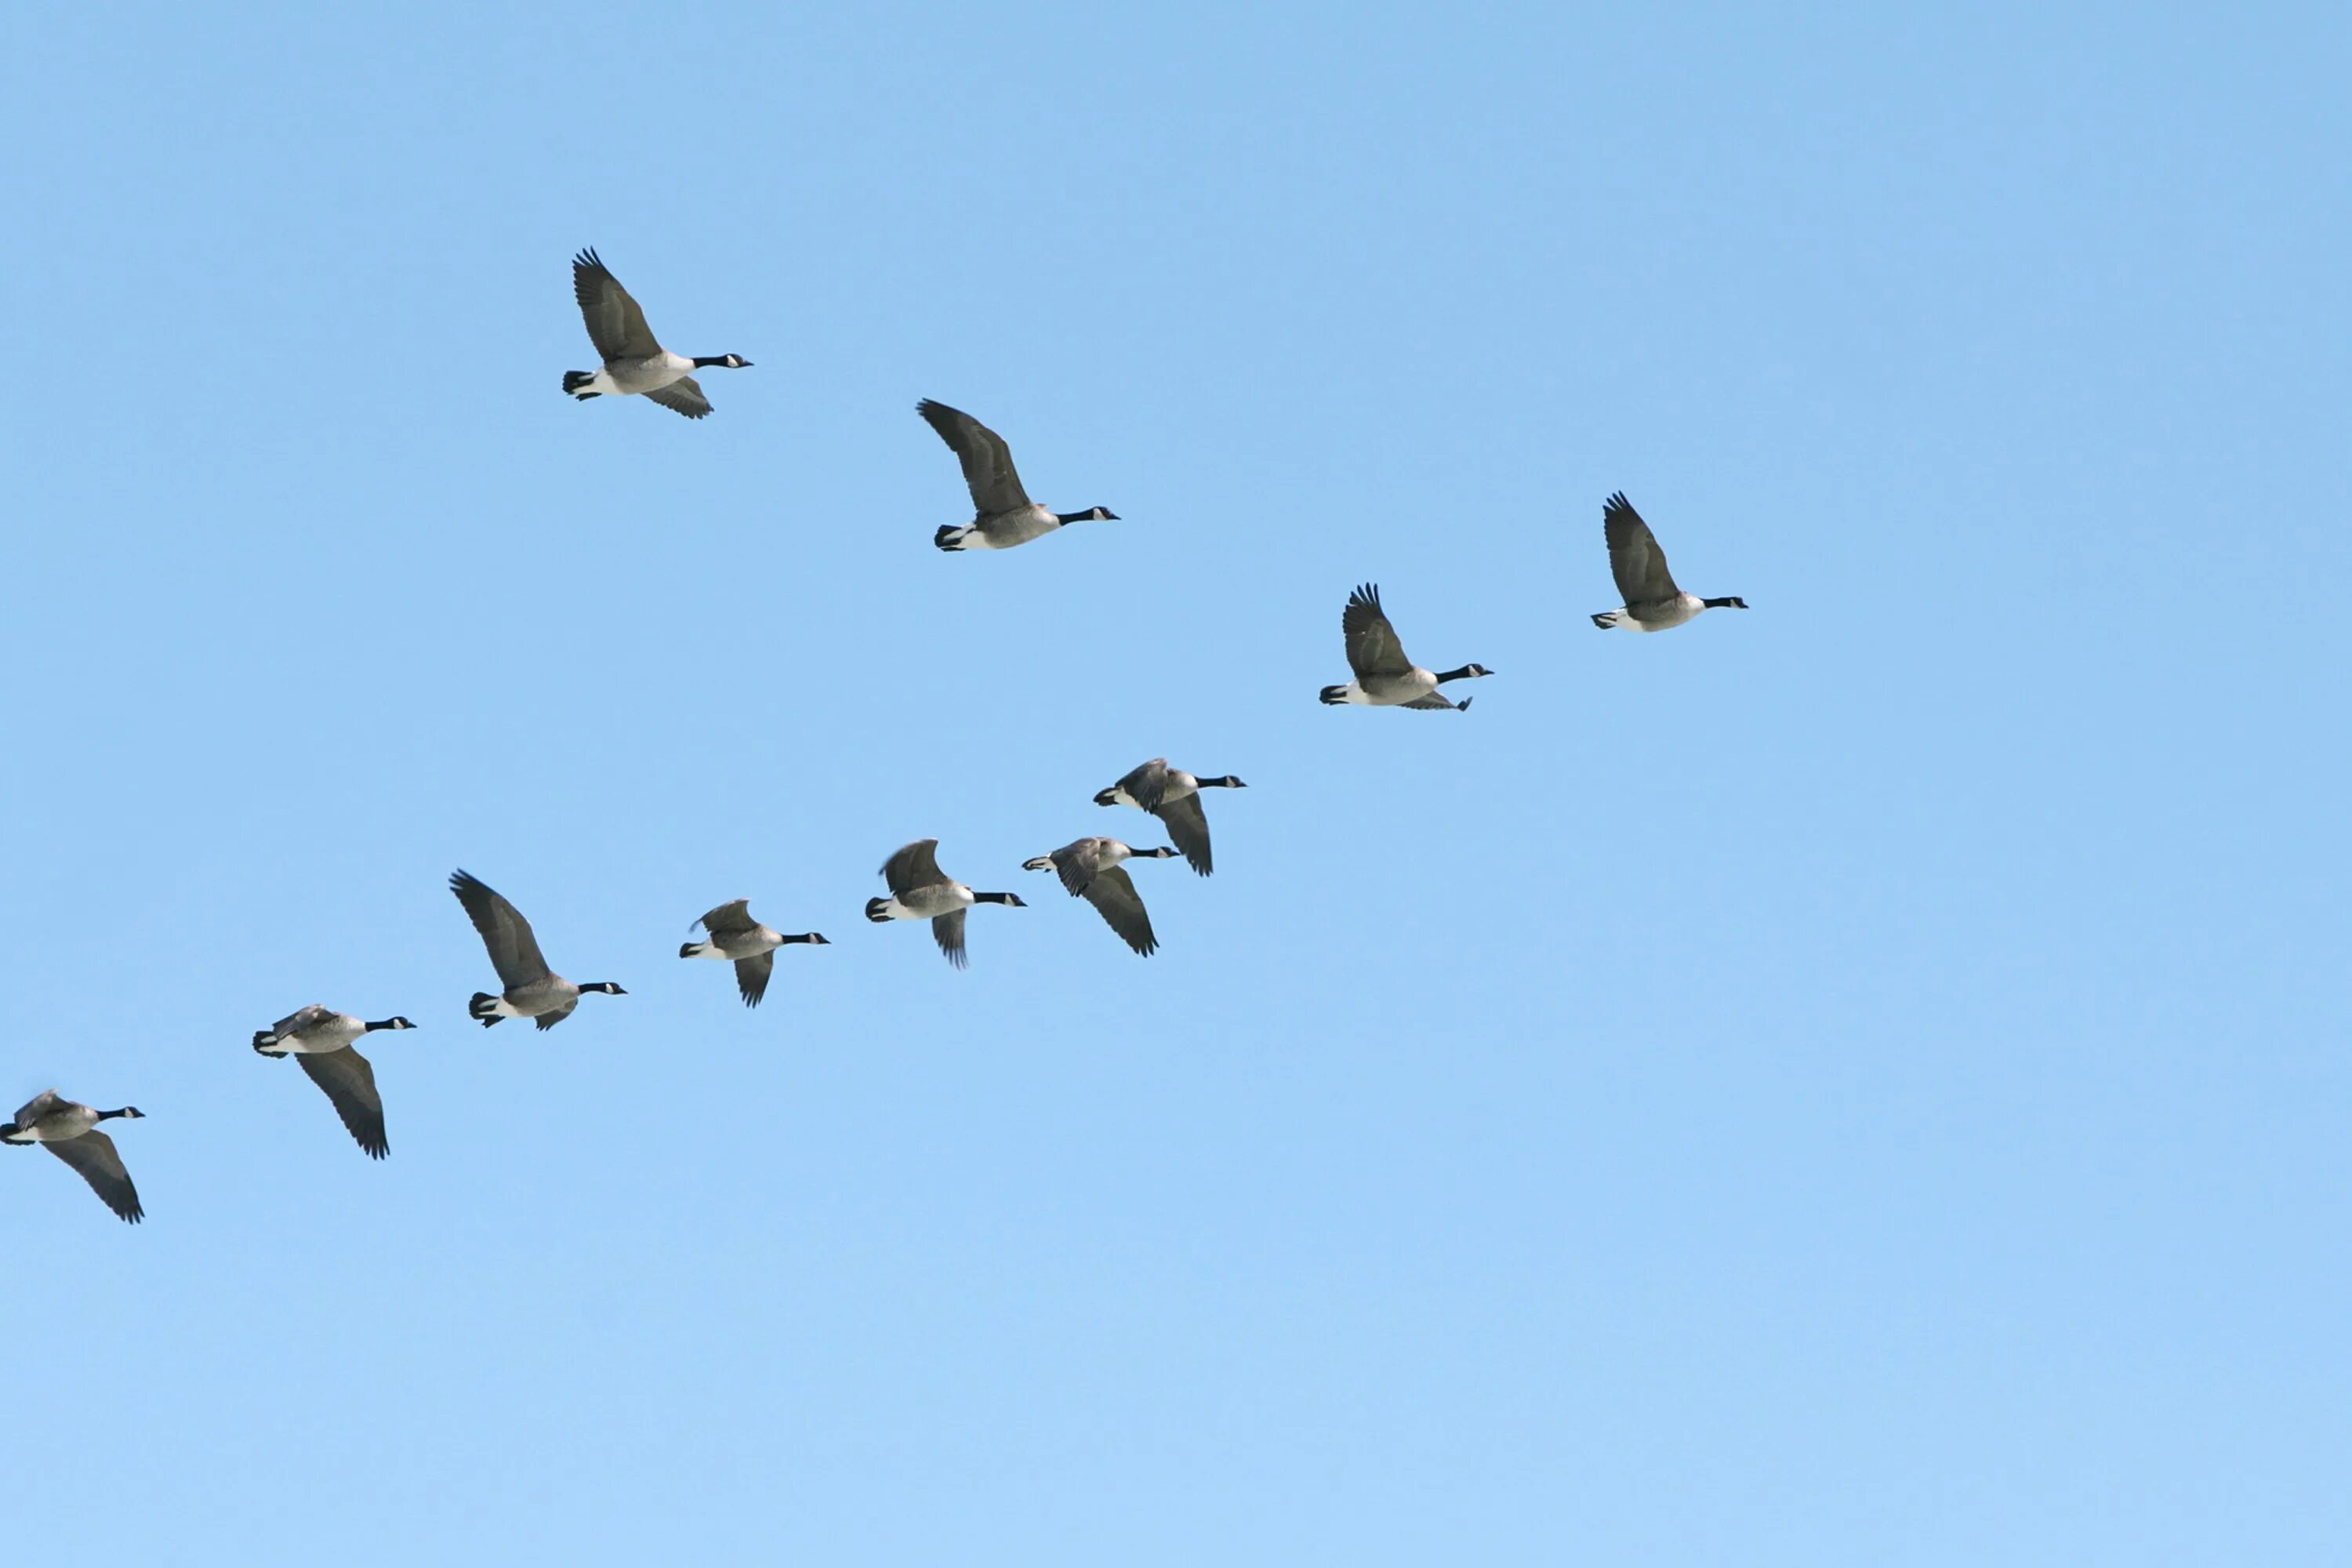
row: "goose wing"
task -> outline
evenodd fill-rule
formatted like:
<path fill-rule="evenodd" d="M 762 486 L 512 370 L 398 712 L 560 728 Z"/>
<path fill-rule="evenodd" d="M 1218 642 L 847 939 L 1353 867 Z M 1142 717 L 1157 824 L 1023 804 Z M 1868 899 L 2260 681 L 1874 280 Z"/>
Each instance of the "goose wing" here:
<path fill-rule="evenodd" d="M 748 913 L 748 899 L 738 899 L 713 909 L 692 923 L 701 926 L 714 939 L 725 934 L 746 932 L 754 930 L 757 924 Z"/>
<path fill-rule="evenodd" d="M 1031 504 L 1003 438 L 964 412 L 926 398 L 918 404 L 918 412 L 957 455 L 976 509 L 984 515 L 1010 510 Z"/>
<path fill-rule="evenodd" d="M 1084 895 L 1111 928 L 1137 954 L 1149 956 L 1158 945 L 1145 907 L 1124 866 L 1113 866 L 1094 876 Z"/>
<path fill-rule="evenodd" d="M 29 1128 L 38 1121 L 68 1108 L 72 1104 L 53 1089 L 46 1089 L 16 1110 L 12 1125 L 20 1129 Z"/>
<path fill-rule="evenodd" d="M 1466 698 L 1458 703 L 1444 696 L 1441 692 L 1433 691 L 1409 702 L 1398 705 L 1408 710 L 1463 710 L 1468 707 L 1470 700 Z"/>
<path fill-rule="evenodd" d="M 137 1223 L 143 1218 L 143 1210 L 131 1180 L 111 1139 L 102 1131 L 93 1131 L 69 1140 L 46 1143 L 42 1146 L 78 1172 L 110 1209 L 127 1223 Z"/>
<path fill-rule="evenodd" d="M 1168 774 L 1166 758 L 1155 758 L 1139 766 L 1121 778 L 1114 787 L 1123 792 L 1138 805 L 1146 811 L 1156 812 L 1165 790 Z"/>
<path fill-rule="evenodd" d="M 954 967 L 961 969 L 968 965 L 965 942 L 966 910 L 959 910 L 936 917 L 931 921 L 935 940 L 940 949 Z"/>
<path fill-rule="evenodd" d="M 1604 531 L 1613 578 L 1627 606 L 1673 600 L 1680 592 L 1671 575 L 1665 557 L 1648 526 L 1621 491 L 1609 497 L 1604 504 Z"/>
<path fill-rule="evenodd" d="M 1053 853 L 1050 858 L 1059 879 L 1067 892 L 1074 897 L 1084 895 L 1098 873 L 1101 840 L 1095 838 L 1086 838 L 1075 842 Z"/>
<path fill-rule="evenodd" d="M 1402 676 L 1413 668 L 1382 608 L 1377 585 L 1365 584 L 1353 591 L 1343 612 L 1343 634 L 1349 663 L 1359 679 L 1381 676 Z"/>
<path fill-rule="evenodd" d="M 757 1007 L 763 997 L 772 973 L 774 959 L 772 951 L 735 961 L 734 967 L 740 993 L 747 1007 Z"/>
<path fill-rule="evenodd" d="M 1198 875 L 1209 876 L 1213 869 L 1210 833 L 1200 795 L 1195 794 L 1153 807 L 1153 815 L 1163 823 L 1171 839 Z"/>
<path fill-rule="evenodd" d="M 478 931 L 504 988 L 509 990 L 547 979 L 551 974 L 530 925 L 509 901 L 462 868 L 452 875 L 449 885 Z"/>
<path fill-rule="evenodd" d="M 936 885 L 948 880 L 939 868 L 935 856 L 937 838 L 928 838 L 908 843 L 890 856 L 879 871 L 893 895 L 902 895 L 919 888 Z"/>
<path fill-rule="evenodd" d="M 330 1053 L 299 1054 L 296 1058 L 310 1079 L 326 1094 L 345 1126 L 362 1151 L 373 1158 L 383 1159 L 388 1152 L 383 1105 L 370 1062 L 356 1050 L 348 1047 Z"/>
<path fill-rule="evenodd" d="M 273 1024 L 271 1031 L 280 1041 L 291 1036 L 302 1034 L 324 1023 L 334 1016 L 332 1011 L 321 1004 L 311 1004 Z"/>
<path fill-rule="evenodd" d="M 700 419 L 712 412 L 712 405 L 693 376 L 688 375 L 665 386 L 648 391 L 643 395 L 651 401 L 692 419 Z"/>
<path fill-rule="evenodd" d="M 541 1032 L 551 1029 L 572 1015 L 579 1004 L 579 998 L 575 995 L 572 1000 L 561 1007 L 538 1015 L 534 1020 L 535 1027 Z"/>
<path fill-rule="evenodd" d="M 590 248 L 580 253 L 572 263 L 575 295 L 594 349 L 605 361 L 648 358 L 663 352 L 648 326 L 639 305 Z"/>

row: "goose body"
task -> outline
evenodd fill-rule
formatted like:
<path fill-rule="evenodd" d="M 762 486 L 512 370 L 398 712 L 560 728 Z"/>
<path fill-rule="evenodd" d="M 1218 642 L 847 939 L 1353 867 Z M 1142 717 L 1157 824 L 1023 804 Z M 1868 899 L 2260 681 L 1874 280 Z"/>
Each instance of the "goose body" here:
<path fill-rule="evenodd" d="M 976 892 L 968 886 L 946 877 L 936 862 L 936 839 L 924 839 L 907 844 L 890 857 L 880 869 L 890 896 L 867 900 L 866 918 L 877 923 L 896 920 L 929 920 L 938 947 L 954 967 L 966 968 L 965 914 L 975 904 L 987 903 L 1013 907 L 1026 907 L 1017 895 L 1003 892 Z"/>
<path fill-rule="evenodd" d="M 1703 598 L 1678 589 L 1653 532 L 1621 491 L 1604 501 L 1604 534 L 1613 578 L 1625 602 L 1618 609 L 1592 614 L 1591 620 L 1601 629 L 1622 628 L 1647 633 L 1665 630 L 1685 624 L 1708 608 L 1748 608 L 1741 597 Z"/>
<path fill-rule="evenodd" d="M 1418 710 L 1467 710 L 1471 700 L 1466 697 L 1458 704 L 1440 693 L 1439 686 L 1454 680 L 1486 677 L 1493 672 L 1475 663 L 1440 673 L 1415 665 L 1405 654 L 1393 627 L 1382 609 L 1377 585 L 1367 584 L 1353 590 L 1343 611 L 1343 641 L 1354 679 L 1344 685 L 1324 687 L 1319 696 L 1322 703 L 1404 707 Z"/>
<path fill-rule="evenodd" d="M 476 993 L 469 1000 L 469 1015 L 488 1028 L 504 1018 L 532 1018 L 540 1030 L 551 1028 L 571 1015 L 583 994 L 627 994 L 616 983 L 576 984 L 552 972 L 543 957 L 529 923 L 507 900 L 461 868 L 452 875 L 449 885 L 481 937 L 504 988 L 500 994 Z"/>
<path fill-rule="evenodd" d="M 713 909 L 693 923 L 706 929 L 709 941 L 681 944 L 679 957 L 733 961 L 740 994 L 747 1007 L 759 1005 L 772 974 L 774 950 L 785 944 L 829 944 L 828 940 L 817 932 L 786 935 L 753 920 L 748 912 L 748 899 L 739 899 Z"/>
<path fill-rule="evenodd" d="M 143 1118 L 143 1113 L 133 1106 L 105 1111 L 66 1100 L 52 1089 L 43 1091 L 18 1110 L 12 1121 L 0 1126 L 0 1142 L 20 1146 L 38 1144 L 75 1170 L 115 1215 L 129 1224 L 143 1220 L 143 1210 L 134 1185 L 110 1135 L 97 1130 L 106 1120 Z"/>
<path fill-rule="evenodd" d="M 253 1036 L 252 1046 L 258 1054 L 276 1058 L 293 1054 L 308 1077 L 324 1092 L 358 1145 L 373 1158 L 383 1159 L 388 1153 L 383 1109 L 371 1063 L 352 1044 L 370 1032 L 407 1030 L 415 1026 L 404 1016 L 371 1022 L 313 1003 Z"/>
<path fill-rule="evenodd" d="M 1055 872 L 1068 893 L 1087 899 L 1118 935 L 1139 955 L 1150 956 L 1157 948 L 1157 940 L 1142 901 L 1122 863 L 1129 859 L 1174 858 L 1179 850 L 1166 847 L 1139 851 L 1115 838 L 1090 836 L 1024 863 L 1024 869 Z"/>
<path fill-rule="evenodd" d="M 604 363 L 594 372 L 567 372 L 562 378 L 563 390 L 580 401 L 601 395 L 643 395 L 689 418 L 702 418 L 713 410 L 692 373 L 700 368 L 749 368 L 751 363 L 733 353 L 689 359 L 664 349 L 651 332 L 641 308 L 591 249 L 582 251 L 572 262 L 574 295 L 593 345 Z"/>
<path fill-rule="evenodd" d="M 1118 515 L 1100 506 L 1065 515 L 1029 500 L 1003 439 L 969 415 L 927 398 L 918 403 L 918 412 L 958 457 L 976 511 L 971 524 L 939 528 L 934 544 L 945 551 L 1008 549 L 1032 541 L 1067 524 L 1086 521 L 1118 521 Z"/>
<path fill-rule="evenodd" d="M 1161 821 L 1171 840 L 1198 875 L 1209 876 L 1213 869 L 1210 833 L 1199 795 L 1202 789 L 1247 787 L 1235 775 L 1204 778 L 1168 765 L 1165 758 L 1157 758 L 1140 765 L 1093 797 L 1099 806 L 1128 805 L 1149 812 Z"/>

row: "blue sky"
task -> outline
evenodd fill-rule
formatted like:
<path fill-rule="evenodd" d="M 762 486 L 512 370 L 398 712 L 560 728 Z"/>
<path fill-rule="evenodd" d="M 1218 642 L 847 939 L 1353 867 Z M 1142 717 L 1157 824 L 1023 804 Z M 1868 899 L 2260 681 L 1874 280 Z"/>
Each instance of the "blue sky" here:
<path fill-rule="evenodd" d="M 864 7 L 811 16 L 598 5 L 58 10 L 12 19 L 0 58 L 15 336 L 0 456 L 9 477 L 6 1086 L 146 1110 L 119 1138 L 151 1217 L 121 1227 L 52 1160 L 0 1153 L 15 1402 L 0 1471 L 123 1562 L 1525 1563 L 1852 1564 L 2340 1563 L 2352 1539 L 2343 1027 L 2345 435 L 2346 22 L 2325 8 L 1886 7 Z M 1164 948 L 1146 963 L 1019 861 L 1089 831 L 1159 841 L 1092 792 L 1156 753 L 1251 785 L 1212 802 L 1219 872 L 1138 868 Z M 587 354 L 565 261 L 594 244 L 674 348 L 757 362 L 707 376 L 712 419 L 557 393 Z M 931 549 L 969 508 L 918 397 L 963 406 L 1004 433 L 1040 499 L 1122 514 L 1000 557 Z M 444 879 L 462 864 L 520 905 L 560 970 L 625 984 L 548 1036 L 464 1019 L 489 967 Z M 366 1162 L 293 1065 L 253 1057 L 250 1032 L 310 1000 L 423 1026 L 374 1046 L 394 1153 Z M 1348 588 L 1370 579 L 1422 661 L 1492 667 L 1467 717 L 1320 709 Z M 1601 633 L 1601 499 L 1624 489 L 1695 590 L 1751 604 L 1660 638 Z M 970 973 L 858 913 L 889 850 L 929 835 L 950 873 L 1031 900 L 972 915 Z M 722 969 L 674 958 L 694 914 L 737 895 L 779 927 L 825 931 L 747 1015 Z"/>

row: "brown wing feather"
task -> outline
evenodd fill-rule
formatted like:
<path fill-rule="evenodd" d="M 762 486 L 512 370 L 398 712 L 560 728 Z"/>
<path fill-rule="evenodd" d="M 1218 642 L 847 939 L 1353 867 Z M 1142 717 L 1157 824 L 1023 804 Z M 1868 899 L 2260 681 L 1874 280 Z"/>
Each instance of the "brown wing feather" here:
<path fill-rule="evenodd" d="M 1162 805 L 1152 813 L 1164 826 L 1173 845 L 1181 852 L 1197 875 L 1207 876 L 1213 871 L 1210 835 L 1200 796 L 1196 793 Z"/>
<path fill-rule="evenodd" d="M 509 901 L 462 868 L 452 875 L 449 885 L 481 937 L 504 987 L 510 988 L 545 979 L 551 973 L 530 925 Z"/>
<path fill-rule="evenodd" d="M 333 1052 L 297 1054 L 296 1058 L 310 1079 L 324 1092 L 359 1147 L 373 1158 L 383 1159 L 388 1152 L 383 1105 L 370 1062 L 355 1049 L 348 1048 Z"/>
<path fill-rule="evenodd" d="M 937 839 L 928 838 L 908 843 L 894 853 L 879 870 L 892 894 L 903 894 L 921 887 L 935 885 L 948 879 L 940 873 L 935 856 Z"/>
<path fill-rule="evenodd" d="M 572 262 L 575 295 L 593 346 L 603 360 L 644 359 L 662 352 L 635 300 L 590 248 L 580 253 Z"/>
<path fill-rule="evenodd" d="M 935 917 L 930 923 L 939 948 L 955 968 L 962 969 L 969 965 L 965 946 L 965 929 L 967 910 L 956 910 L 947 914 Z"/>
<path fill-rule="evenodd" d="M 144 1212 L 133 1184 L 110 1138 L 102 1131 L 92 1131 L 72 1139 L 41 1145 L 80 1174 L 97 1195 L 121 1218 L 129 1223 L 140 1223 Z"/>
<path fill-rule="evenodd" d="M 1360 679 L 1376 676 L 1406 674 L 1413 668 L 1382 608 L 1376 585 L 1365 584 L 1353 591 L 1343 612 L 1343 636 L 1349 666 Z"/>
<path fill-rule="evenodd" d="M 1005 511 L 1031 504 L 1004 441 L 992 430 L 964 412 L 926 398 L 918 404 L 918 412 L 956 454 L 976 510 L 983 515 Z"/>
<path fill-rule="evenodd" d="M 1621 492 L 1611 496 L 1604 504 L 1604 534 L 1615 583 L 1627 606 L 1673 600 L 1680 592 L 1671 575 L 1665 557 L 1647 524 Z"/>
<path fill-rule="evenodd" d="M 694 420 L 705 417 L 712 412 L 712 405 L 693 376 L 688 375 L 667 385 L 643 394 L 649 400 Z"/>
<path fill-rule="evenodd" d="M 735 961 L 734 967 L 740 996 L 747 1007 L 756 1007 L 762 999 L 773 971 L 774 954 L 771 952 Z"/>
<path fill-rule="evenodd" d="M 1148 956 L 1156 950 L 1157 941 L 1142 901 L 1125 867 L 1114 866 L 1097 874 L 1087 887 L 1085 896 L 1113 931 L 1139 954 Z"/>

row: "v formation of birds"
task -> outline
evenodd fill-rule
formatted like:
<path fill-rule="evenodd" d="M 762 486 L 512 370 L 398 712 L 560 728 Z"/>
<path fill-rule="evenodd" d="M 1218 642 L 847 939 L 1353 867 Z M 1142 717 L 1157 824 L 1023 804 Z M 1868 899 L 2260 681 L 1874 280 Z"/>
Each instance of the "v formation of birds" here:
<path fill-rule="evenodd" d="M 1151 955 L 1160 942 L 1126 862 L 1181 857 L 1202 878 L 1213 868 L 1202 791 L 1244 787 L 1238 776 L 1201 777 L 1153 758 L 1096 794 L 1096 805 L 1132 806 L 1158 819 L 1171 844 L 1140 850 L 1113 837 L 1086 837 L 1024 863 L 1024 869 L 1053 873 L 1067 895 L 1089 902 L 1116 936 L 1139 955 Z M 653 335 L 641 307 L 591 248 L 572 260 L 574 294 L 600 366 L 562 374 L 562 390 L 578 400 L 637 395 L 694 420 L 714 412 L 695 372 L 752 366 L 739 353 L 690 357 L 667 351 Z M 939 527 L 933 542 L 943 552 L 1013 549 L 1078 522 L 1120 521 L 1104 505 L 1062 513 L 1030 500 L 1003 438 L 968 413 L 926 398 L 916 411 L 957 457 L 975 511 L 969 523 Z M 530 922 L 506 897 L 461 868 L 448 885 L 481 938 L 500 990 L 473 994 L 467 1014 L 486 1028 L 509 1019 L 530 1019 L 542 1032 L 571 1016 L 585 994 L 626 995 L 614 981 L 572 982 L 550 967 Z M 389 1153 L 384 1109 L 370 1060 L 356 1047 L 367 1035 L 415 1028 L 404 1016 L 373 1021 L 312 1003 L 253 1035 L 253 1050 L 268 1058 L 293 1057 L 326 1096 L 361 1151 L 378 1160 Z M 1321 702 L 1466 712 L 1472 699 L 1448 697 L 1443 688 L 1494 673 L 1476 662 L 1437 672 L 1407 657 L 1375 584 L 1351 591 L 1341 614 L 1342 645 L 1352 679 L 1321 689 Z M 1591 616 L 1596 627 L 1656 633 L 1684 625 L 1708 608 L 1748 608 L 1741 597 L 1701 598 L 1678 588 L 1654 533 L 1622 492 L 1603 502 L 1603 537 L 1621 605 Z M 145 1211 L 105 1121 L 142 1118 L 136 1106 L 101 1111 L 45 1089 L 0 1126 L 0 1142 L 43 1147 L 78 1173 L 118 1217 L 137 1224 Z M 965 918 L 975 906 L 1025 907 L 1013 891 L 978 891 L 941 871 L 933 837 L 900 847 L 879 868 L 888 892 L 865 907 L 869 921 L 929 921 L 939 950 L 956 969 L 966 967 Z M 692 922 L 705 939 L 681 944 L 679 958 L 730 962 L 745 1006 L 761 1005 L 782 947 L 830 944 L 818 932 L 784 933 L 754 919 L 741 898 L 717 906 Z"/>

